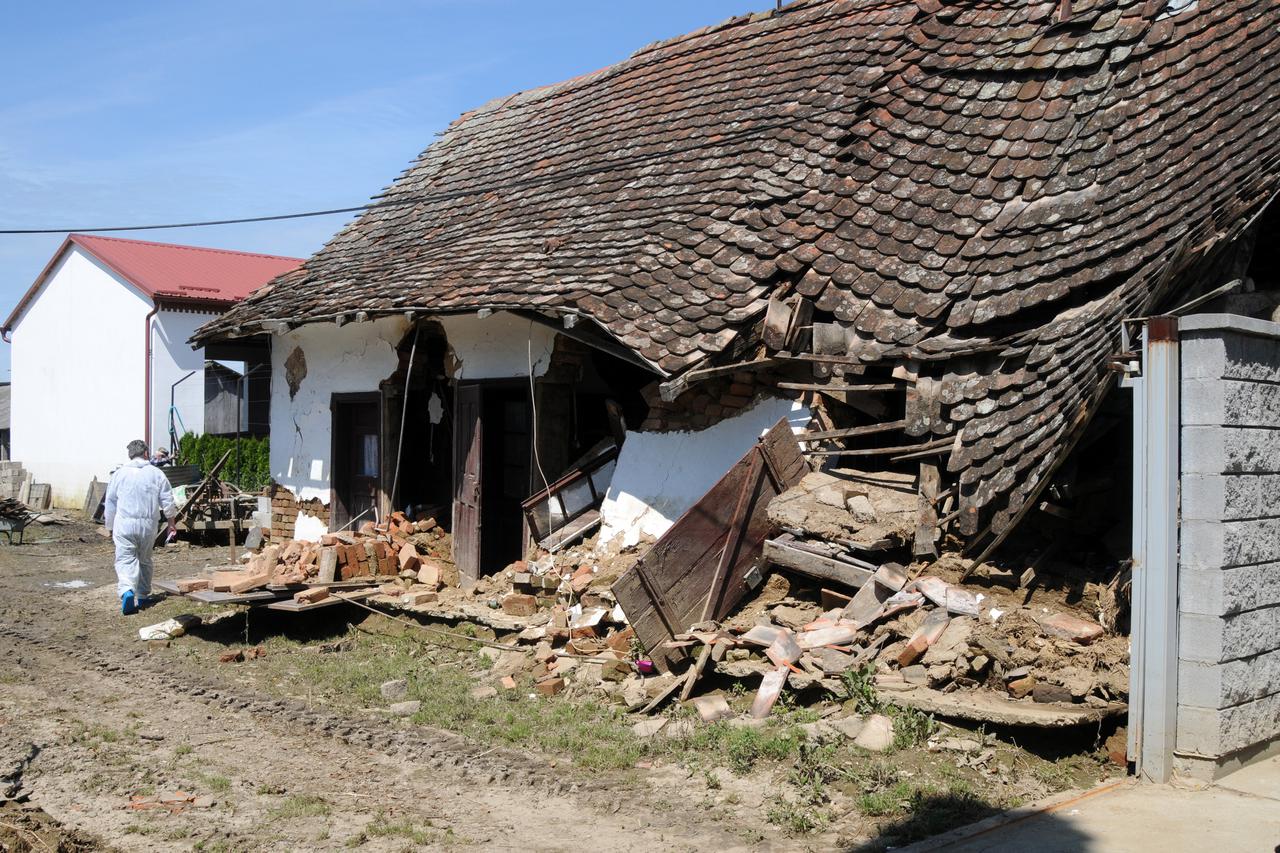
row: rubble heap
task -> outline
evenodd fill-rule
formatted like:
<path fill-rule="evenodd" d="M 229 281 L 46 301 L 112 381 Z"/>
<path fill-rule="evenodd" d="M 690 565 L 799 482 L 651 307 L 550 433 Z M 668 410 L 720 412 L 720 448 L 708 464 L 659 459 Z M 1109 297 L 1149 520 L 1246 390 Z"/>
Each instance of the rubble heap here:
<path fill-rule="evenodd" d="M 433 519 L 411 521 L 397 511 L 384 523 L 365 522 L 357 531 L 324 534 L 318 542 L 295 540 L 265 546 L 260 552 L 244 555 L 245 565 L 242 569 L 216 571 L 206 576 L 184 579 L 177 582 L 178 592 L 187 593 L 203 590 L 240 594 L 265 587 L 320 586 L 322 591 L 329 584 L 372 585 L 389 578 L 405 578 L 433 593 L 442 584 L 458 581 L 447 555 L 450 549 L 449 537 Z M 300 589 L 294 597 L 301 602 L 313 602 L 325 597 L 317 592 Z"/>

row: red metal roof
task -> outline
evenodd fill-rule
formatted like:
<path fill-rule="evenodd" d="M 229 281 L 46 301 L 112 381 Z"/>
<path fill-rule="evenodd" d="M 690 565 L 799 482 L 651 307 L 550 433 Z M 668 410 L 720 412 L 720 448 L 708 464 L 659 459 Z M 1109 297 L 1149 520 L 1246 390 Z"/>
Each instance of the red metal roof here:
<path fill-rule="evenodd" d="M 154 301 L 198 303 L 224 307 L 242 299 L 277 276 L 298 267 L 303 259 L 228 250 L 79 234 L 70 234 L 5 322 L 4 330 L 10 330 L 70 245 L 75 244 L 142 291 Z"/>

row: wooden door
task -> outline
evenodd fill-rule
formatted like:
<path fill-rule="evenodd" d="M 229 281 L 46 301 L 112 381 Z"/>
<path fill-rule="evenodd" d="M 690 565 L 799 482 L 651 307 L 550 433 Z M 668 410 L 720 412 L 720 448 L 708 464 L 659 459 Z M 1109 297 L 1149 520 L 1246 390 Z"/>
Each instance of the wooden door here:
<path fill-rule="evenodd" d="M 332 491 L 333 529 L 341 529 L 349 525 L 357 527 L 365 521 L 378 520 L 381 479 L 381 423 L 380 396 L 376 394 L 336 395 L 332 404 L 333 422 Z"/>
<path fill-rule="evenodd" d="M 454 471 L 453 521 L 453 558 L 464 586 L 468 586 L 479 578 L 481 551 L 482 452 L 483 442 L 481 385 L 475 384 L 459 384 L 455 390 Z"/>
<path fill-rule="evenodd" d="M 786 419 L 777 424 L 656 542 L 654 546 L 610 588 L 652 660 L 665 672 L 685 657 L 684 651 L 665 648 L 666 642 L 703 620 L 719 620 L 729 613 L 752 587 L 751 570 L 761 564 L 763 543 L 774 528 L 767 515 L 768 504 L 774 497 L 798 483 L 810 468 Z"/>

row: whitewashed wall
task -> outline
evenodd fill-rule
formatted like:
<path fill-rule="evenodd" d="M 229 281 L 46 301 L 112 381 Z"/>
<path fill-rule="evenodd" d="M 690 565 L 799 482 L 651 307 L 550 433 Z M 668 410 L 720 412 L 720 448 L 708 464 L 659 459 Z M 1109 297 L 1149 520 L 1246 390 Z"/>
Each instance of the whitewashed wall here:
<path fill-rule="evenodd" d="M 126 443 L 144 435 L 144 387 L 145 319 L 152 306 L 146 296 L 73 245 L 15 325 L 11 338 L 12 392 L 12 457 L 22 462 L 38 482 L 50 482 L 55 506 L 82 507 L 88 483 L 95 476 L 104 480 L 111 468 L 124 460 Z"/>
<path fill-rule="evenodd" d="M 350 323 L 340 327 L 330 323 L 306 325 L 272 338 L 271 427 L 270 461 L 273 479 L 303 500 L 318 498 L 327 504 L 330 499 L 332 422 L 331 399 L 334 393 L 374 392 L 398 366 L 396 347 L 408 329 L 408 321 L 399 316 L 361 323 Z M 308 371 L 292 400 L 284 364 L 296 347 L 302 348 Z"/>
<path fill-rule="evenodd" d="M 439 318 L 455 360 L 454 380 L 498 379 L 529 376 L 531 371 L 534 377 L 543 376 L 549 367 L 557 332 L 546 325 L 506 312 L 497 312 L 482 319 L 474 314 L 448 315 Z"/>
<path fill-rule="evenodd" d="M 192 371 L 196 373 L 174 388 L 174 404 L 181 422 L 174 424 L 180 438 L 184 431 L 198 434 L 204 433 L 204 349 L 193 350 L 187 342 L 196 328 L 214 318 L 215 313 L 176 311 L 163 308 L 155 314 L 152 325 L 152 400 L 150 441 L 153 448 L 170 445 L 168 416 L 171 386 Z"/>
<path fill-rule="evenodd" d="M 755 441 L 785 416 L 796 433 L 802 431 L 811 418 L 811 410 L 799 402 L 783 399 L 760 398 L 748 409 L 705 430 L 655 433 L 627 432 L 602 509 L 602 529 L 598 541 L 602 547 L 611 544 L 634 545 L 642 535 L 660 537 L 754 445 Z"/>

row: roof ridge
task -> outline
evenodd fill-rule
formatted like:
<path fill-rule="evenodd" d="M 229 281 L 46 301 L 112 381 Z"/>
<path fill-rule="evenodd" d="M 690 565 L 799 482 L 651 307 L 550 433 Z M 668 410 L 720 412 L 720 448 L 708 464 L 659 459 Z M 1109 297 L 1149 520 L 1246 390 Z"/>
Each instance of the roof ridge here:
<path fill-rule="evenodd" d="M 69 239 L 77 242 L 84 239 L 106 241 L 156 247 L 248 257 L 254 257 L 290 261 L 304 261 L 304 258 L 213 247 L 188 245 L 136 239 L 132 238 L 110 237 L 101 235 L 73 232 L 68 235 Z"/>

